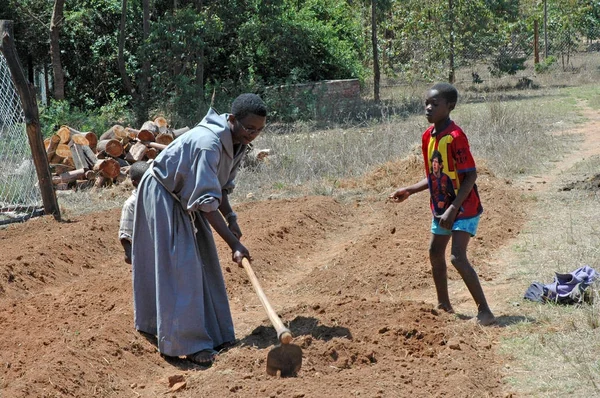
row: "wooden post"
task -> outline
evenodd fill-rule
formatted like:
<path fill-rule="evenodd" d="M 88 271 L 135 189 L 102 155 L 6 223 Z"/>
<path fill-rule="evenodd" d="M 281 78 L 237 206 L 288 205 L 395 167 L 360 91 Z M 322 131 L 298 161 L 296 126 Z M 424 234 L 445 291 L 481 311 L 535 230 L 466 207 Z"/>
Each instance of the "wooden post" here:
<path fill-rule="evenodd" d="M 539 59 L 539 34 L 538 21 L 536 18 L 534 21 L 534 63 L 535 65 L 539 64 L 540 60 Z"/>
<path fill-rule="evenodd" d="M 25 76 L 21 67 L 12 36 L 12 21 L 6 20 L 0 20 L 0 30 L 2 38 L 0 49 L 4 55 L 14 83 L 20 97 L 24 113 L 26 125 L 26 131 L 37 175 L 44 207 L 45 214 L 52 214 L 57 221 L 61 220 L 60 211 L 55 192 L 52 184 L 52 180 L 39 122 L 39 113 L 34 89 L 32 84 L 26 80 Z"/>

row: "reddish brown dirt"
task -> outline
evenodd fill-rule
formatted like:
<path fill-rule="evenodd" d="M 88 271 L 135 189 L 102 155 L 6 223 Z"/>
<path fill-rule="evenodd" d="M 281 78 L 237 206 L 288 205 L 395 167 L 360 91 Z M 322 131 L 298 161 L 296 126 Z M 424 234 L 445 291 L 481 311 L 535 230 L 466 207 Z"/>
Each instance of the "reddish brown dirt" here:
<path fill-rule="evenodd" d="M 346 187 L 363 190 L 363 194 L 343 203 L 326 196 L 246 203 L 237 207 L 246 244 L 253 255 L 253 267 L 270 301 L 295 336 L 294 343 L 302 346 L 304 361 L 298 378 L 269 377 L 264 370 L 267 355 L 277 338 L 243 270 L 230 261 L 230 254 L 222 241 L 218 241 L 236 329 L 241 344 L 220 355 L 212 368 L 204 370 L 183 360 L 166 360 L 157 353 L 154 343 L 133 330 L 131 268 L 122 261 L 122 249 L 116 237 L 121 209 L 78 217 L 61 224 L 46 216 L 0 230 L 0 397 L 355 397 L 459 397 L 504 396 L 508 388 L 501 383 L 501 360 L 495 350 L 497 339 L 510 314 L 499 314 L 500 327 L 482 328 L 469 320 L 477 313 L 473 303 L 464 314 L 450 315 L 433 310 L 435 296 L 427 254 L 430 218 L 426 194 L 420 194 L 399 205 L 385 201 L 392 187 L 419 180 L 422 174 L 420 163 L 412 159 L 383 166 L 362 181 L 346 182 Z M 498 277 L 499 271 L 489 262 L 496 250 L 519 232 L 522 219 L 518 190 L 482 170 L 478 182 L 485 210 L 478 236 L 470 246 L 470 256 L 484 283 Z M 169 376 L 182 375 L 185 386 L 170 393 Z M 459 280 L 457 272 L 450 270 L 450 279 Z M 429 297 L 425 302 L 410 297 Z"/>

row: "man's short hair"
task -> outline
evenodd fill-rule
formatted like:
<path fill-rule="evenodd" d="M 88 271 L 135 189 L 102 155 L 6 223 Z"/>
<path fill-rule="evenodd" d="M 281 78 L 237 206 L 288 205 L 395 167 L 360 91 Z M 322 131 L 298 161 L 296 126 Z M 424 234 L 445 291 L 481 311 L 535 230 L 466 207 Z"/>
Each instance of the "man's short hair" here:
<path fill-rule="evenodd" d="M 148 163 L 144 161 L 139 161 L 132 164 L 129 170 L 129 175 L 132 182 L 134 181 L 139 182 L 146 171 L 149 167 Z"/>
<path fill-rule="evenodd" d="M 266 117 L 267 115 L 267 111 L 266 106 L 262 99 L 258 95 L 251 93 L 247 93 L 239 95 L 232 104 L 231 112 L 237 120 L 243 119 L 250 114 Z"/>
<path fill-rule="evenodd" d="M 443 98 L 449 103 L 456 103 L 458 99 L 458 92 L 456 88 L 452 84 L 448 83 L 436 83 L 430 90 L 437 90 L 440 95 Z"/>

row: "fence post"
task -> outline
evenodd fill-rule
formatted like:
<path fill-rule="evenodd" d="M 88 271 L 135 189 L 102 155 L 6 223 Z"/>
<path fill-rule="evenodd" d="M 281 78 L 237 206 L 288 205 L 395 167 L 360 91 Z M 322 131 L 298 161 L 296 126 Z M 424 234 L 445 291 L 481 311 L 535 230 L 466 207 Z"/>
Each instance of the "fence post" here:
<path fill-rule="evenodd" d="M 39 183 L 45 213 L 49 215 L 53 215 L 56 220 L 60 221 L 61 217 L 56 195 L 52 183 L 50 171 L 47 157 L 43 142 L 39 120 L 39 113 L 34 89 L 32 84 L 26 80 L 17 54 L 12 36 L 12 21 L 8 20 L 0 20 L 0 32 L 2 38 L 0 48 L 6 60 L 12 78 L 21 100 L 26 124 L 26 131 Z"/>

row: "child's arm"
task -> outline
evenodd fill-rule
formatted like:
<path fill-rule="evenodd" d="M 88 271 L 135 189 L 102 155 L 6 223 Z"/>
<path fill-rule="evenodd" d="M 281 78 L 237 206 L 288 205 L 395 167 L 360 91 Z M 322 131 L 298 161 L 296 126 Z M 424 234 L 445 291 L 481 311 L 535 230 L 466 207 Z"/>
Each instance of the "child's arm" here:
<path fill-rule="evenodd" d="M 391 194 L 390 194 L 389 198 L 398 203 L 402 202 L 408 198 L 411 195 L 415 193 L 420 192 L 428 188 L 428 181 L 426 177 L 424 179 L 415 184 L 411 185 L 412 186 L 404 187 L 400 188 Z"/>
<path fill-rule="evenodd" d="M 124 259 L 127 264 L 131 264 L 132 246 L 131 242 L 129 239 L 122 238 L 120 241 L 123 247 L 125 254 L 125 255 Z"/>

